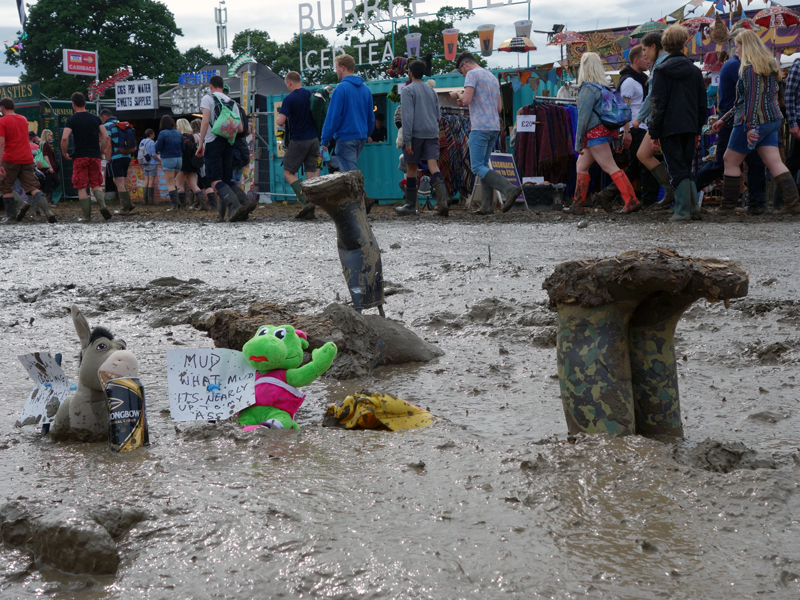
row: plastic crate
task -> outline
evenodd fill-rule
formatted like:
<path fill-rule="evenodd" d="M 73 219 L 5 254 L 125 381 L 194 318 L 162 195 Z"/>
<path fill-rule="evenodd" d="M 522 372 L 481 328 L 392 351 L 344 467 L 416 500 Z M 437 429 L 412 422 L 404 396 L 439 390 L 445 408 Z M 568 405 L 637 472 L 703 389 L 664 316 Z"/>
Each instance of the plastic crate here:
<path fill-rule="evenodd" d="M 555 210 L 560 208 L 562 204 L 566 189 L 565 184 L 523 184 L 523 190 L 529 209 L 534 210 Z"/>

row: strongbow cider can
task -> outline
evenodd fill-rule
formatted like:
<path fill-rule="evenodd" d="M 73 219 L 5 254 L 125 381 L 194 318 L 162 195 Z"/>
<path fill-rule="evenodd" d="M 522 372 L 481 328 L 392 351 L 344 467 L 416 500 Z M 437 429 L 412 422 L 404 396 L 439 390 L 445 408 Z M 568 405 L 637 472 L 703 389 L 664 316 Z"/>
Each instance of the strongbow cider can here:
<path fill-rule="evenodd" d="M 107 381 L 106 388 L 109 416 L 109 443 L 112 450 L 118 452 L 128 452 L 142 446 L 149 446 L 149 435 L 147 422 L 144 390 L 138 378 L 118 378 Z"/>

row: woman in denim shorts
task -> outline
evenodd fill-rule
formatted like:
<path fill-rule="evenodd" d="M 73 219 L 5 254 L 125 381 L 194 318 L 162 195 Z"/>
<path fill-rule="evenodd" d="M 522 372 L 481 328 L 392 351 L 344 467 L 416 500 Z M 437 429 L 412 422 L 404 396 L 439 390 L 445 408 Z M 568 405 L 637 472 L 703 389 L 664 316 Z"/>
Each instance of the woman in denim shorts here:
<path fill-rule="evenodd" d="M 741 175 L 741 163 L 751 151 L 756 150 L 773 177 L 775 183 L 785 201 L 784 212 L 794 214 L 800 213 L 800 199 L 794 179 L 781 159 L 778 147 L 778 133 L 783 117 L 778 102 L 778 81 L 781 76 L 780 68 L 771 52 L 753 31 L 744 29 L 735 38 L 736 54 L 741 60 L 734 107 L 714 124 L 714 130 L 719 131 L 723 125 L 733 123 L 729 144 L 724 156 L 724 173 L 722 203 L 715 213 L 722 215 L 732 215 L 740 199 Z"/>
<path fill-rule="evenodd" d="M 175 181 L 176 174 L 181 171 L 184 142 L 182 134 L 175 129 L 175 121 L 168 115 L 163 115 L 160 124 L 160 131 L 156 143 L 156 151 L 159 155 L 172 205 L 168 211 L 178 210 L 184 207 L 179 202 L 178 190 Z"/>
<path fill-rule="evenodd" d="M 589 169 L 595 161 L 612 179 L 617 186 L 624 201 L 624 207 L 621 212 L 628 213 L 638 210 L 641 205 L 625 172 L 616 165 L 610 143 L 619 136 L 617 130 L 611 131 L 602 124 L 600 117 L 602 106 L 602 88 L 609 86 L 599 54 L 592 52 L 587 52 L 582 55 L 578 77 L 579 91 L 577 106 L 578 113 L 575 144 L 575 151 L 579 153 L 576 167 L 577 173 L 576 186 L 573 204 L 565 210 L 574 214 L 581 214 L 588 196 L 590 181 Z"/>

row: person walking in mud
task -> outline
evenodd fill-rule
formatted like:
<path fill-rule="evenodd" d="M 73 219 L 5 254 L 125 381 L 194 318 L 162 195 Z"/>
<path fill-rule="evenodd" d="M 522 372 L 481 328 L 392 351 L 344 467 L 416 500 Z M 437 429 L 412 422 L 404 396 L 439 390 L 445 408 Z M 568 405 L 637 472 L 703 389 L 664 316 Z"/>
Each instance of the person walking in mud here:
<path fill-rule="evenodd" d="M 755 150 L 769 169 L 785 203 L 781 212 L 787 214 L 800 214 L 800 200 L 795 182 L 781 158 L 778 146 L 778 131 L 782 124 L 783 117 L 778 104 L 778 82 L 781 77 L 780 67 L 770 51 L 755 33 L 749 30 L 743 30 L 735 37 L 736 53 L 741 60 L 735 106 L 714 124 L 713 129 L 718 132 L 725 124 L 733 124 L 729 143 L 723 159 L 725 164 L 722 203 L 715 213 L 722 215 L 728 215 L 733 213 L 740 195 L 741 181 L 741 164 L 749 153 Z"/>
<path fill-rule="evenodd" d="M 748 215 L 754 215 L 763 214 L 766 204 L 766 173 L 765 166 L 758 153 L 750 152 L 745 159 L 748 165 L 747 174 L 748 200 Z M 703 166 L 697 174 L 696 185 L 700 191 L 724 175 L 724 156 L 729 144 L 733 127 L 725 123 L 718 131 L 716 141 L 716 155 L 714 159 Z M 724 115 L 733 108 L 736 98 L 736 89 L 741 63 L 739 57 L 735 54 L 723 64 L 720 70 L 720 80 L 718 90 L 719 106 L 719 114 Z M 787 114 L 789 104 L 787 99 Z"/>
<path fill-rule="evenodd" d="M 122 153 L 119 147 L 120 141 L 120 131 L 118 125 L 119 121 L 114 115 L 111 109 L 105 108 L 100 111 L 100 118 L 108 134 L 109 143 L 105 150 L 105 155 L 117 192 L 122 208 L 113 214 L 128 215 L 135 210 L 126 184 L 128 171 L 131 160 L 130 153 Z"/>
<path fill-rule="evenodd" d="M 644 209 L 658 202 L 659 184 L 647 168 L 643 168 L 637 157 L 638 152 L 647 131 L 647 124 L 641 121 L 635 129 L 630 121 L 623 127 L 622 146 L 628 156 L 628 166 L 625 171 L 631 181 L 639 180 L 641 191 L 641 201 Z M 648 62 L 642 44 L 632 47 L 629 56 L 629 65 L 621 70 L 617 87 L 622 97 L 631 108 L 632 120 L 638 115 L 644 100 L 648 93 L 649 89 L 647 77 L 644 73 L 648 66 Z M 605 210 L 610 211 L 614 201 L 620 195 L 616 185 L 613 182 L 594 198 Z"/>
<path fill-rule="evenodd" d="M 303 87 L 299 73 L 291 71 L 285 76 L 285 83 L 290 92 L 283 100 L 275 123 L 280 127 L 288 125 L 291 136 L 283 158 L 284 178 L 294 192 L 302 208 L 294 218 L 304 220 L 314 219 L 314 205 L 307 203 L 297 173 L 303 165 L 307 181 L 318 176 L 317 164 L 320 142 L 311 112 L 311 92 Z"/>
<path fill-rule="evenodd" d="M 575 150 L 579 154 L 576 165 L 577 175 L 575 193 L 572 205 L 564 210 L 573 214 L 582 214 L 586 203 L 591 179 L 589 169 L 595 162 L 613 179 L 625 203 L 621 213 L 630 213 L 640 209 L 641 205 L 625 172 L 616 165 L 610 142 L 617 137 L 619 133 L 610 130 L 602 124 L 601 119 L 603 88 L 608 88 L 608 81 L 599 54 L 592 52 L 582 54 L 578 76 L 579 93 L 577 105 L 577 120 Z"/>
<path fill-rule="evenodd" d="M 209 82 L 210 94 L 205 95 L 201 101 L 201 110 L 203 115 L 201 124 L 200 141 L 196 155 L 203 157 L 207 177 L 218 198 L 219 206 L 219 222 L 224 221 L 225 210 L 229 210 L 230 222 L 244 221 L 248 215 L 248 207 L 241 205 L 237 196 L 227 183 L 232 180 L 233 169 L 232 164 L 233 152 L 231 144 L 225 138 L 212 133 L 211 128 L 219 115 L 223 104 L 242 119 L 238 107 L 224 92 L 225 85 L 222 76 L 215 75 L 210 78 Z M 243 126 L 240 121 L 237 131 L 242 131 Z"/>
<path fill-rule="evenodd" d="M 482 202 L 480 208 L 473 214 L 486 215 L 494 213 L 494 190 L 500 192 L 503 198 L 501 209 L 505 213 L 512 208 L 522 191 L 521 187 L 514 185 L 497 172 L 491 169 L 490 157 L 501 131 L 500 110 L 502 109 L 499 84 L 496 76 L 479 65 L 471 53 L 465 51 L 460 54 L 456 61 L 456 70 L 465 76 L 464 90 L 450 92 L 450 96 L 458 101 L 459 105 L 469 107 L 471 129 L 469 134 L 468 143 L 470 151 L 470 166 L 472 173 L 481 178 Z"/>
<path fill-rule="evenodd" d="M 105 205 L 101 162 L 102 150 L 109 143 L 106 129 L 98 116 L 86 111 L 86 98 L 81 92 L 75 92 L 71 98 L 74 114 L 67 119 L 61 140 L 61 151 L 64 158 L 73 162 L 72 184 L 78 193 L 83 215 L 79 222 L 91 222 L 91 202 L 86 187 L 91 188 L 100 208 L 100 213 L 106 221 L 111 219 L 112 215 Z M 74 150 L 72 156 L 68 152 L 69 136 L 74 135 Z"/>
<path fill-rule="evenodd" d="M 31 200 L 31 205 L 23 201 L 15 218 L 17 222 L 22 221 L 32 204 L 43 211 L 50 223 L 56 222 L 56 218 L 51 211 L 46 199 L 39 187 L 39 182 L 35 175 L 34 164 L 34 159 L 30 148 L 27 119 L 23 116 L 15 113 L 15 104 L 11 98 L 3 98 L 0 102 L 0 111 L 3 115 L 0 119 L 0 156 L 2 156 L 2 166 L 0 166 L 0 174 L 3 178 L 0 188 L 2 192 L 4 204 L 8 206 L 14 206 L 13 187 L 18 180 Z"/>
<path fill-rule="evenodd" d="M 414 60 L 408 66 L 411 83 L 406 85 L 401 92 L 401 109 L 403 145 L 403 160 L 406 166 L 406 175 L 405 205 L 394 209 L 398 215 L 412 215 L 417 213 L 418 202 L 417 181 L 417 165 L 419 161 L 427 161 L 432 184 L 436 195 L 437 213 L 442 216 L 448 216 L 449 210 L 447 189 L 438 166 L 439 150 L 439 130 L 440 110 L 438 96 L 435 91 L 422 80 L 425 68 L 425 62 Z"/>
<path fill-rule="evenodd" d="M 371 91 L 365 86 L 363 77 L 354 75 L 355 62 L 351 55 L 344 54 L 336 56 L 335 63 L 336 74 L 340 81 L 331 95 L 327 113 L 320 137 L 323 152 L 327 152 L 332 139 L 336 141 L 335 153 L 339 164 L 339 170 L 343 172 L 358 170 L 357 162 L 370 134 L 374 128 L 374 106 Z M 367 210 L 372 206 L 368 203 Z"/>
<path fill-rule="evenodd" d="M 658 68 L 658 74 L 653 83 L 652 94 L 652 113 L 648 133 L 653 152 L 661 149 L 675 198 L 674 214 L 669 220 L 674 222 L 691 220 L 693 215 L 699 215 L 697 191 L 692 165 L 696 149 L 699 145 L 707 111 L 706 91 L 701 70 L 684 54 L 684 46 L 690 37 L 687 29 L 680 25 L 672 25 L 662 33 L 663 49 L 668 55 Z"/>
<path fill-rule="evenodd" d="M 649 122 L 651 114 L 651 98 L 657 70 L 668 55 L 662 48 L 662 32 L 650 32 L 643 37 L 641 43 L 647 60 L 650 65 L 649 90 L 635 118 L 631 123 L 631 128 L 638 129 L 641 124 Z M 651 205 L 653 210 L 669 210 L 674 200 L 674 193 L 665 164 L 655 157 L 649 134 L 646 130 L 636 155 L 640 163 L 649 171 L 664 190 L 664 196 L 662 200 Z"/>

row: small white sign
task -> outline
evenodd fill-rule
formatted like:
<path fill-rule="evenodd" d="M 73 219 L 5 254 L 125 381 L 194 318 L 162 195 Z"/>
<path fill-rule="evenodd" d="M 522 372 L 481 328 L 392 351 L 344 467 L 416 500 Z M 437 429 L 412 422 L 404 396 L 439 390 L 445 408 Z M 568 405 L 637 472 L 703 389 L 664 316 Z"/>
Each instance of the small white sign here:
<path fill-rule="evenodd" d="M 523 177 L 523 184 L 527 183 L 538 184 L 544 184 L 544 177 L 542 176 L 539 176 L 535 177 Z"/>
<path fill-rule="evenodd" d="M 49 353 L 37 352 L 32 354 L 17 356 L 36 386 L 31 392 L 15 425 L 17 427 L 28 425 L 38 425 L 49 424 L 53 422 L 60 404 L 66 400 L 70 392 L 70 385 L 62 368 Z"/>
<path fill-rule="evenodd" d="M 167 350 L 167 366 L 168 388 L 171 417 L 176 421 L 224 420 L 234 416 L 243 409 L 255 404 L 254 384 L 256 371 L 246 360 L 241 352 L 228 349 L 209 349 L 179 350 Z"/>
<path fill-rule="evenodd" d="M 536 119 L 535 115 L 517 115 L 516 122 L 516 126 L 517 132 L 536 132 Z"/>
<path fill-rule="evenodd" d="M 711 85 L 714 86 L 719 86 L 720 80 L 720 74 L 719 72 L 715 72 L 711 74 Z"/>
<path fill-rule="evenodd" d="M 136 110 L 153 109 L 158 107 L 157 98 L 158 85 L 156 79 L 148 79 L 146 80 L 139 80 L 119 82 L 114 86 L 116 97 L 116 110 Z"/>

